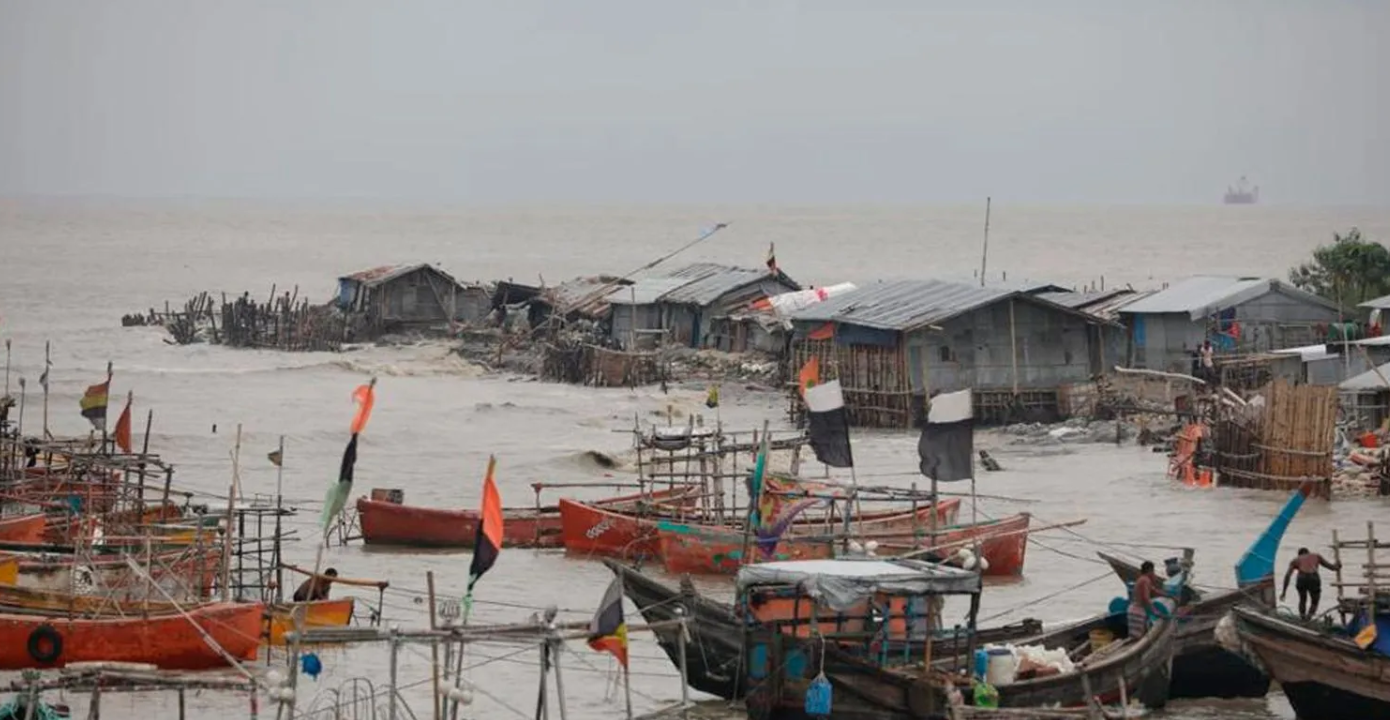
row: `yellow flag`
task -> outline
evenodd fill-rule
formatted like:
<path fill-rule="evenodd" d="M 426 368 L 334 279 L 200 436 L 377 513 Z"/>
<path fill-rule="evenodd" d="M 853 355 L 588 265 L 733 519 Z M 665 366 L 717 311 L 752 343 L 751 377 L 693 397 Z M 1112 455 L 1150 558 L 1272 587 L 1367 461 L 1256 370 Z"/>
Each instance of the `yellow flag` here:
<path fill-rule="evenodd" d="M 1364 650 L 1371 646 L 1377 640 L 1377 627 L 1373 620 L 1355 636 L 1354 640 L 1358 647 Z"/>

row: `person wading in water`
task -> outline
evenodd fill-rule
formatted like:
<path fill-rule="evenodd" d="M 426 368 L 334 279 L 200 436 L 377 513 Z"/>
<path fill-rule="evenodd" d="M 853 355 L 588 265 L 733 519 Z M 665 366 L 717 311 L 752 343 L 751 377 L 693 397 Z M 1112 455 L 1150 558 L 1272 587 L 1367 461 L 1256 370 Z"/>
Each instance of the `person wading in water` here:
<path fill-rule="evenodd" d="M 1138 640 L 1147 631 L 1149 615 L 1162 616 L 1154 604 L 1154 598 L 1168 596 L 1155 572 L 1155 567 L 1153 561 L 1144 561 L 1140 568 L 1141 574 L 1135 582 L 1127 617 L 1129 639 Z"/>
<path fill-rule="evenodd" d="M 1284 600 L 1287 594 L 1290 580 L 1296 570 L 1298 575 L 1295 587 L 1299 597 L 1299 617 L 1306 621 L 1311 619 L 1316 613 L 1320 599 L 1321 581 L 1319 574 L 1319 566 L 1338 572 L 1342 566 L 1338 563 L 1331 563 L 1317 553 L 1310 552 L 1308 548 L 1304 547 L 1298 550 L 1297 557 L 1290 562 L 1284 578 L 1280 600 Z"/>

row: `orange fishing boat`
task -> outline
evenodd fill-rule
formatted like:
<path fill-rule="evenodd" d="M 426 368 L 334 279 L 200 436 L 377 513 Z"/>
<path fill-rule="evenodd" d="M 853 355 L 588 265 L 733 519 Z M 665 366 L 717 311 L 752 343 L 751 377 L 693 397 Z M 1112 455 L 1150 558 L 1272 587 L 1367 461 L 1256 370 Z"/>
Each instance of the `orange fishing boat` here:
<path fill-rule="evenodd" d="M 227 666 L 229 662 L 208 640 L 239 661 L 256 660 L 261 637 L 263 606 L 258 603 L 215 603 L 187 608 L 184 613 L 153 613 L 147 616 L 82 618 L 42 614 L 0 613 L 0 670 L 62 667 L 73 663 L 98 661 L 145 663 L 164 669 L 200 670 Z"/>
<path fill-rule="evenodd" d="M 653 557 L 658 552 L 655 524 L 657 519 L 665 517 L 686 517 L 694 511 L 692 499 L 700 490 L 692 486 L 682 488 L 595 502 L 561 498 L 558 503 L 563 546 L 571 553 L 625 557 Z"/>
<path fill-rule="evenodd" d="M 698 525 L 659 520 L 656 529 L 659 551 L 667 572 L 674 574 L 734 574 L 744 563 L 745 532 L 739 528 Z M 808 519 L 793 525 L 791 531 L 777 542 L 773 555 L 765 558 L 754 548 L 751 553 L 754 562 L 775 560 L 826 559 L 834 558 L 835 545 L 843 540 L 840 520 L 831 521 Z M 929 526 L 934 508 L 929 504 L 914 510 L 865 513 L 854 519 L 851 534 L 859 533 L 866 537 L 893 532 L 909 533 Z M 935 507 L 938 524 L 949 525 L 955 521 L 960 507 L 960 499 L 949 499 Z"/>
<path fill-rule="evenodd" d="M 25 515 L 0 518 L 0 541 L 20 543 L 40 543 L 44 541 L 44 536 L 48 521 L 47 515 L 39 513 Z"/>
<path fill-rule="evenodd" d="M 302 609 L 304 629 L 328 627 L 345 627 L 351 622 L 355 608 L 355 600 L 351 597 L 308 602 L 276 604 L 267 608 L 268 624 L 267 634 L 269 643 L 277 646 L 286 644 L 285 634 L 295 629 L 294 615 Z"/>
<path fill-rule="evenodd" d="M 146 581 L 142 574 L 133 571 L 122 556 L 88 558 L 44 554 L 40 555 L 19 555 L 19 575 L 17 583 L 20 587 L 63 593 L 85 590 L 105 590 L 117 599 L 137 599 L 146 592 Z M 222 548 L 212 547 L 203 549 L 155 553 L 146 572 L 162 587 L 177 598 L 189 596 L 206 597 L 219 572 L 222 560 Z M 146 566 L 144 555 L 135 555 L 136 560 L 142 567 Z"/>
<path fill-rule="evenodd" d="M 481 515 L 477 509 L 438 509 L 409 506 L 393 502 L 362 497 L 356 503 L 364 542 L 370 544 L 427 547 L 473 548 Z M 503 508 L 503 546 L 553 548 L 563 546 L 561 513 L 558 507 L 544 508 Z M 698 490 L 689 486 L 677 489 L 622 496 L 595 502 L 595 506 L 618 511 L 634 510 L 644 503 L 673 504 L 677 506 L 690 506 L 690 501 L 681 499 L 695 494 Z"/>

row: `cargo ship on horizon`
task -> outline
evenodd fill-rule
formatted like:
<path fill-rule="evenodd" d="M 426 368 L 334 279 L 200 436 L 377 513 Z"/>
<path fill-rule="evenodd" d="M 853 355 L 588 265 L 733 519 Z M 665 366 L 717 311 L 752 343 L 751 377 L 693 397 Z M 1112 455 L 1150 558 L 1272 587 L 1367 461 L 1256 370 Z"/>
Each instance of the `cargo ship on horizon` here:
<path fill-rule="evenodd" d="M 1228 187 L 1224 197 L 1225 204 L 1232 205 L 1254 204 L 1258 202 L 1259 194 L 1259 186 L 1250 186 L 1245 176 L 1242 176 L 1238 182 L 1234 187 Z"/>

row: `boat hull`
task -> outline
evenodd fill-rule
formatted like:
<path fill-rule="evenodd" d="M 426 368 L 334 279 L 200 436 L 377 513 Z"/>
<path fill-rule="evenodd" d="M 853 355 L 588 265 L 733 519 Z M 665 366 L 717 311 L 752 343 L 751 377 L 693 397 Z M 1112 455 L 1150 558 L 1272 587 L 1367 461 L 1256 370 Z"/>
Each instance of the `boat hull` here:
<path fill-rule="evenodd" d="M 304 612 L 304 629 L 347 626 L 353 617 L 355 606 L 354 597 L 341 598 L 303 603 L 290 603 L 267 608 L 268 622 L 267 637 L 269 644 L 279 646 L 286 644 L 285 634 L 295 629 L 294 614 L 302 608 Z"/>
<path fill-rule="evenodd" d="M 1187 614 L 1179 617 L 1170 697 L 1177 699 L 1224 698 L 1258 698 L 1267 695 L 1271 685 L 1271 678 L 1244 658 L 1222 647 L 1216 637 L 1215 630 L 1219 621 L 1236 605 L 1243 604 L 1271 608 L 1275 606 L 1275 592 L 1272 577 L 1245 589 L 1227 591 L 1200 598 L 1189 604 Z M 1139 569 L 1126 561 L 1100 553 L 1125 583 L 1132 583 L 1138 577 Z"/>
<path fill-rule="evenodd" d="M 657 557 L 660 551 L 656 528 L 659 517 L 679 516 L 690 509 L 697 487 L 675 489 L 590 503 L 566 498 L 559 499 L 563 544 L 568 553 L 636 559 Z"/>
<path fill-rule="evenodd" d="M 978 554 L 987 561 L 988 567 L 983 574 L 990 577 L 1020 577 L 1023 573 L 1031 516 L 1026 512 L 992 521 L 953 526 L 938 530 L 932 544 L 939 556 L 946 557 L 963 548 L 974 551 L 978 543 Z"/>
<path fill-rule="evenodd" d="M 1360 649 L 1348 638 L 1330 636 L 1296 622 L 1283 619 L 1258 609 L 1237 606 L 1230 612 L 1240 650 L 1255 659 L 1280 686 L 1300 720 L 1335 720 L 1345 718 L 1390 717 L 1390 658 Z"/>
<path fill-rule="evenodd" d="M 173 613 L 139 617 L 87 619 L 0 613 L 0 670 L 61 667 L 78 662 L 127 662 L 152 664 L 164 669 L 201 670 L 227 666 L 226 658 L 210 646 L 203 633 L 234 658 L 243 661 L 254 660 L 257 656 L 263 608 L 260 604 L 217 603 L 187 609 L 187 614 Z M 31 645 L 54 653 L 37 658 L 30 653 Z M 58 642 L 43 642 L 45 636 L 58 638 Z"/>
<path fill-rule="evenodd" d="M 39 513 L 0 519 L 0 541 L 22 543 L 43 543 L 48 522 L 47 514 Z"/>
<path fill-rule="evenodd" d="M 744 534 L 741 530 L 703 525 L 670 523 L 657 523 L 658 551 L 668 573 L 716 574 L 733 575 L 744 563 Z M 813 521 L 797 526 L 781 539 L 770 557 L 756 550 L 752 550 L 753 562 L 833 558 L 837 542 L 831 534 L 839 530 Z M 861 521 L 857 521 L 851 534 L 862 532 L 866 537 L 876 533 L 911 532 L 930 525 L 933 505 L 926 505 L 914 511 L 866 514 Z M 943 525 L 953 522 L 959 510 L 958 502 L 942 502 L 935 510 L 938 522 Z M 821 537 L 798 537 L 802 534 L 817 534 Z"/>
<path fill-rule="evenodd" d="M 363 497 L 356 502 L 364 543 L 371 545 L 387 545 L 413 547 L 458 548 L 470 549 L 474 547 L 481 516 L 479 510 L 423 508 L 373 500 Z M 503 545 L 509 547 L 531 547 L 548 548 L 561 546 L 561 524 L 558 512 L 539 512 L 533 509 L 503 509 Z"/>
<path fill-rule="evenodd" d="M 20 557 L 17 585 L 23 588 L 60 593 L 74 593 L 101 592 L 116 600 L 148 599 L 166 599 L 160 591 L 147 592 L 147 580 L 129 566 L 123 558 L 73 558 L 38 557 Z M 157 554 L 146 571 L 165 592 L 177 599 L 207 597 L 221 567 L 222 550 L 209 547 L 201 552 L 193 551 Z M 141 567 L 146 567 L 142 556 L 135 556 Z"/>
<path fill-rule="evenodd" d="M 639 571 L 605 558 L 605 563 L 612 572 L 623 579 L 623 590 L 649 624 L 656 625 L 653 630 L 658 643 L 676 668 L 681 666 L 679 627 L 661 624 L 680 619 L 676 609 L 683 609 L 689 633 L 685 648 L 685 661 L 688 683 L 692 688 L 728 700 L 743 699 L 745 683 L 742 661 L 745 624 L 735 615 L 732 605 L 708 598 L 683 581 L 680 588 L 669 587 Z M 1041 634 L 1041 623 L 1030 619 L 1015 624 L 978 630 L 975 643 L 1005 642 Z M 933 654 L 938 657 L 950 657 L 963 653 L 969 642 L 962 638 L 946 637 L 934 639 Z M 907 649 L 909 655 L 925 652 L 924 645 L 919 642 Z M 842 716 L 837 708 L 836 717 Z"/>

